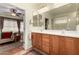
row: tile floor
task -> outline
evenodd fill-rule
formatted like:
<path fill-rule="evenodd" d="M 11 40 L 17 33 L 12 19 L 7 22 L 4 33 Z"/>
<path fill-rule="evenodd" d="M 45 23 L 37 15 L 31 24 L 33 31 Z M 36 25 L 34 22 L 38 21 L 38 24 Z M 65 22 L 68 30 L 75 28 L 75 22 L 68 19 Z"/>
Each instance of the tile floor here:
<path fill-rule="evenodd" d="M 19 42 L 10 42 L 12 43 L 0 45 L 0 55 L 42 55 L 36 51 L 32 50 L 30 52 L 26 52 L 23 48 L 21 43 Z"/>
<path fill-rule="evenodd" d="M 25 55 L 43 55 L 38 52 L 33 50 L 29 52 L 24 54 Z"/>
<path fill-rule="evenodd" d="M 8 44 L 4 45 L 6 44 L 0 45 L 0 55 L 12 55 L 20 51 L 24 50 L 20 42 L 13 42 Z"/>

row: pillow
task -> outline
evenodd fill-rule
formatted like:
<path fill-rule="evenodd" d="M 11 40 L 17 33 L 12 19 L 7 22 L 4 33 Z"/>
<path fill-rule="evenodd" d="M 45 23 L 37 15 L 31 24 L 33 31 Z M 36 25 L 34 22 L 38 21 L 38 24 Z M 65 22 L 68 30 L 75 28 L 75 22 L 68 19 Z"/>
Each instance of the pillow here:
<path fill-rule="evenodd" d="M 12 32 L 2 32 L 1 37 L 2 39 L 11 38 Z"/>

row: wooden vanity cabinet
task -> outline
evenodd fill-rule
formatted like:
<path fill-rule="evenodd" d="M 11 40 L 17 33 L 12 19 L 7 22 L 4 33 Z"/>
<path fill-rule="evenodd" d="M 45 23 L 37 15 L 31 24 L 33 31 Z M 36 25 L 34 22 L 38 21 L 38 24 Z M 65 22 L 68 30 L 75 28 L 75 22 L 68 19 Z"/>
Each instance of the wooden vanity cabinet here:
<path fill-rule="evenodd" d="M 42 34 L 41 33 L 37 33 L 36 36 L 36 40 L 37 44 L 36 46 L 40 51 L 42 47 Z"/>
<path fill-rule="evenodd" d="M 32 33 L 32 46 L 33 48 L 37 48 L 37 49 L 41 50 L 42 43 L 41 42 L 41 37 L 42 37 L 41 33 Z"/>
<path fill-rule="evenodd" d="M 66 40 L 64 36 L 59 36 L 59 55 L 66 55 L 66 51 L 65 44 L 66 43 L 65 40 Z"/>
<path fill-rule="evenodd" d="M 67 37 L 66 38 L 65 42 L 66 54 L 69 55 L 73 55 L 78 53 L 76 53 L 77 51 L 76 46 L 78 46 L 74 44 L 77 43 L 75 41 L 76 39 L 75 38 Z M 78 44 L 79 44 L 79 43 L 78 42 Z"/>
<path fill-rule="evenodd" d="M 66 36 L 53 35 L 40 33 L 32 33 L 32 47 L 37 49 L 47 54 L 54 55 L 79 55 L 79 38 L 68 37 Z"/>
<path fill-rule="evenodd" d="M 79 38 L 75 38 L 75 44 L 74 42 L 75 46 L 76 50 L 75 48 L 76 51 L 75 51 L 78 56 L 79 54 Z"/>
<path fill-rule="evenodd" d="M 50 46 L 51 44 L 50 49 L 50 54 L 54 55 L 58 55 L 65 54 L 65 38 L 62 36 L 55 35 L 51 35 L 50 37 L 51 41 Z"/>
<path fill-rule="evenodd" d="M 50 50 L 50 54 L 55 54 L 55 55 L 59 54 L 59 37 L 54 35 L 51 35 L 50 38 L 51 39 L 50 42 L 50 47 L 51 45 Z"/>
<path fill-rule="evenodd" d="M 42 51 L 48 54 L 50 54 L 50 42 L 49 35 L 47 34 L 42 34 Z"/>
<path fill-rule="evenodd" d="M 36 46 L 36 33 L 32 33 L 31 37 L 32 39 L 32 47 L 35 48 Z"/>

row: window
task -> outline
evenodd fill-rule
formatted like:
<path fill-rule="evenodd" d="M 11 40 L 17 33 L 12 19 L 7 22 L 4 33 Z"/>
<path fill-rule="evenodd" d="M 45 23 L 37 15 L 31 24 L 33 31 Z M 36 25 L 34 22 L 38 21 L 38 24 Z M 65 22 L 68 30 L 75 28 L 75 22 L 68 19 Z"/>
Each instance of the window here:
<path fill-rule="evenodd" d="M 10 31 L 14 32 L 18 32 L 17 21 L 16 20 L 4 19 L 3 30 L 1 31 L 6 32 L 10 32 Z"/>
<path fill-rule="evenodd" d="M 67 23 L 67 18 L 66 17 L 62 17 L 60 18 L 56 18 L 54 23 L 56 24 Z"/>
<path fill-rule="evenodd" d="M 52 26 L 53 29 L 58 30 L 62 30 L 66 29 L 67 25 L 67 17 L 64 16 L 64 17 L 55 18 L 52 23 L 53 23 Z"/>

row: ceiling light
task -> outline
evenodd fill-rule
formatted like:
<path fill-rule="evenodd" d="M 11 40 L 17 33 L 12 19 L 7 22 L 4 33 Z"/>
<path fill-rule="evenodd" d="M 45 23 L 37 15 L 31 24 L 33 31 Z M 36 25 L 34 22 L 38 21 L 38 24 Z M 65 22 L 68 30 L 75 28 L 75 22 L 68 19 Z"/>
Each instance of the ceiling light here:
<path fill-rule="evenodd" d="M 11 14 L 12 16 L 16 16 L 16 14 L 14 13 Z"/>

